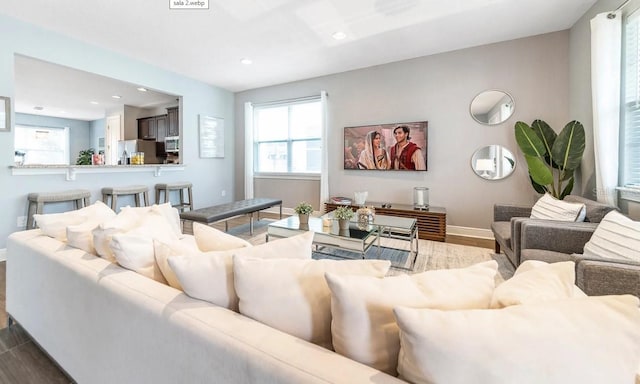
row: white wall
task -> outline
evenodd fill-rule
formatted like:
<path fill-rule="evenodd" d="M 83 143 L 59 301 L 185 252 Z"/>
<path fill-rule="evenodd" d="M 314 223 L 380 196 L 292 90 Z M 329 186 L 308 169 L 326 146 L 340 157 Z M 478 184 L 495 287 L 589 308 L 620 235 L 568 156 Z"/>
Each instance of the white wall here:
<path fill-rule="evenodd" d="M 232 128 L 234 124 L 233 109 L 233 93 L 132 59 L 122 55 L 63 36 L 0 14 L 0 95 L 14 97 L 14 54 L 20 54 L 140 85 L 163 92 L 183 96 L 181 110 L 185 171 L 167 173 L 155 178 L 152 173 L 80 174 L 75 181 L 66 181 L 63 175 L 12 176 L 9 166 L 13 165 L 13 132 L 0 132 L 0 184 L 2 188 L 0 204 L 4 211 L 0 218 L 0 248 L 5 247 L 7 234 L 20 229 L 16 225 L 16 217 L 26 215 L 27 205 L 26 195 L 31 192 L 85 188 L 91 190 L 94 201 L 100 197 L 100 188 L 106 186 L 117 186 L 143 183 L 152 189 L 157 182 L 190 181 L 194 184 L 194 201 L 196 208 L 232 200 L 234 179 L 233 170 L 234 153 Z M 198 155 L 198 136 L 197 125 L 198 113 L 224 118 L 227 129 L 226 157 L 222 159 L 200 159 Z M 226 197 L 221 196 L 222 189 L 227 191 Z"/>
<path fill-rule="evenodd" d="M 558 131 L 569 121 L 568 95 L 569 91 L 569 31 L 554 33 L 446 53 L 296 82 L 242 92 L 235 96 L 236 136 L 236 198 L 243 197 L 244 102 L 249 101 L 256 103 L 318 94 L 322 90 L 328 91 L 329 125 L 329 182 L 331 195 L 352 196 L 354 191 L 369 190 L 369 200 L 402 203 L 411 202 L 413 186 L 430 187 L 430 205 L 446 207 L 448 225 L 489 229 L 494 202 L 532 204 L 537 197 L 529 182 L 526 164 L 515 143 L 513 126 L 518 119 L 530 123 L 537 118 L 542 118 Z M 343 127 L 381 123 L 387 123 L 429 120 L 428 171 L 412 173 L 400 172 L 343 171 Z M 501 144 L 516 154 L 518 163 L 514 174 L 502 181 L 488 181 L 475 176 L 470 167 L 470 158 L 477 148 L 491 144 Z M 496 126 L 483 126 L 473 120 L 469 113 L 469 104 L 474 96 L 486 89 L 502 89 L 512 94 L 515 100 L 515 113 L 507 122 Z"/>

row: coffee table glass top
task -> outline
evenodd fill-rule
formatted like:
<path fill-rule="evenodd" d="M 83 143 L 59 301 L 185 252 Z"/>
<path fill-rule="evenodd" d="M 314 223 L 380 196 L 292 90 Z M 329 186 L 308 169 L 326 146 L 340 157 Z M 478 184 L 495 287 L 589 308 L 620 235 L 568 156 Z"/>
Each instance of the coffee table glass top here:
<path fill-rule="evenodd" d="M 377 226 L 369 225 L 362 228 L 358 226 L 356 222 L 350 222 L 349 229 L 344 231 L 339 231 L 338 221 L 333 219 L 329 219 L 330 225 L 324 227 L 322 218 L 314 217 L 309 217 L 309 225 L 300 224 L 298 217 L 294 215 L 277 221 L 273 223 L 269 224 L 269 229 L 278 229 L 300 231 L 311 231 L 324 234 L 362 240 L 367 238 L 377 230 Z"/>

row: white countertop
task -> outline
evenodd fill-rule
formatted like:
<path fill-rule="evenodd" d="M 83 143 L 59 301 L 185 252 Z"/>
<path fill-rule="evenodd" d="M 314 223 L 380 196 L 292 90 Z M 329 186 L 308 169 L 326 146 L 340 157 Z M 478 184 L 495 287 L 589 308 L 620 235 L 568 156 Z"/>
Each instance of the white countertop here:
<path fill-rule="evenodd" d="M 184 171 L 185 164 L 154 164 L 132 165 L 45 165 L 43 164 L 39 165 L 35 164 L 33 165 L 15 165 L 10 167 L 12 175 L 34 175 L 57 174 L 65 174 L 68 181 L 76 180 L 76 174 L 89 173 L 118 173 L 141 172 L 153 172 L 155 176 L 160 176 L 163 172 L 176 171 Z"/>

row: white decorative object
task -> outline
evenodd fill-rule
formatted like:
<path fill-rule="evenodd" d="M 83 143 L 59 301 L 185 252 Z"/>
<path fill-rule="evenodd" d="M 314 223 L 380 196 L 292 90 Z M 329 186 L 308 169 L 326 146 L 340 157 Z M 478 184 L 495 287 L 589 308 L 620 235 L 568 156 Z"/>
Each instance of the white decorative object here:
<path fill-rule="evenodd" d="M 361 192 L 355 192 L 354 195 L 354 201 L 356 205 L 364 205 L 368 196 L 368 192 L 367 191 L 363 191 Z"/>
<path fill-rule="evenodd" d="M 414 208 L 419 209 L 424 209 L 428 208 L 429 204 L 429 189 L 425 187 L 415 187 L 414 190 L 413 196 Z"/>
<path fill-rule="evenodd" d="M 585 204 L 579 203 L 572 203 L 557 199 L 547 192 L 536 202 L 532 208 L 531 217 L 533 219 L 538 219 L 564 221 L 569 221 L 580 222 L 584 221 L 586 213 L 586 208 Z"/>

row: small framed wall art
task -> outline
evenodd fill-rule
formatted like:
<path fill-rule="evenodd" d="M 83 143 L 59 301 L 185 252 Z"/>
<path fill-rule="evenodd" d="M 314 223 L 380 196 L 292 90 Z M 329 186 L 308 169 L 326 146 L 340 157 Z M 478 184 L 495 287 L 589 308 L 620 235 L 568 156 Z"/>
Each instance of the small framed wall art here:
<path fill-rule="evenodd" d="M 199 154 L 200 158 L 224 158 L 225 155 L 224 150 L 224 119 L 215 117 L 200 115 L 199 118 Z"/>
<path fill-rule="evenodd" d="M 0 96 L 0 131 L 10 131 L 11 125 L 11 102 L 9 97 Z"/>

